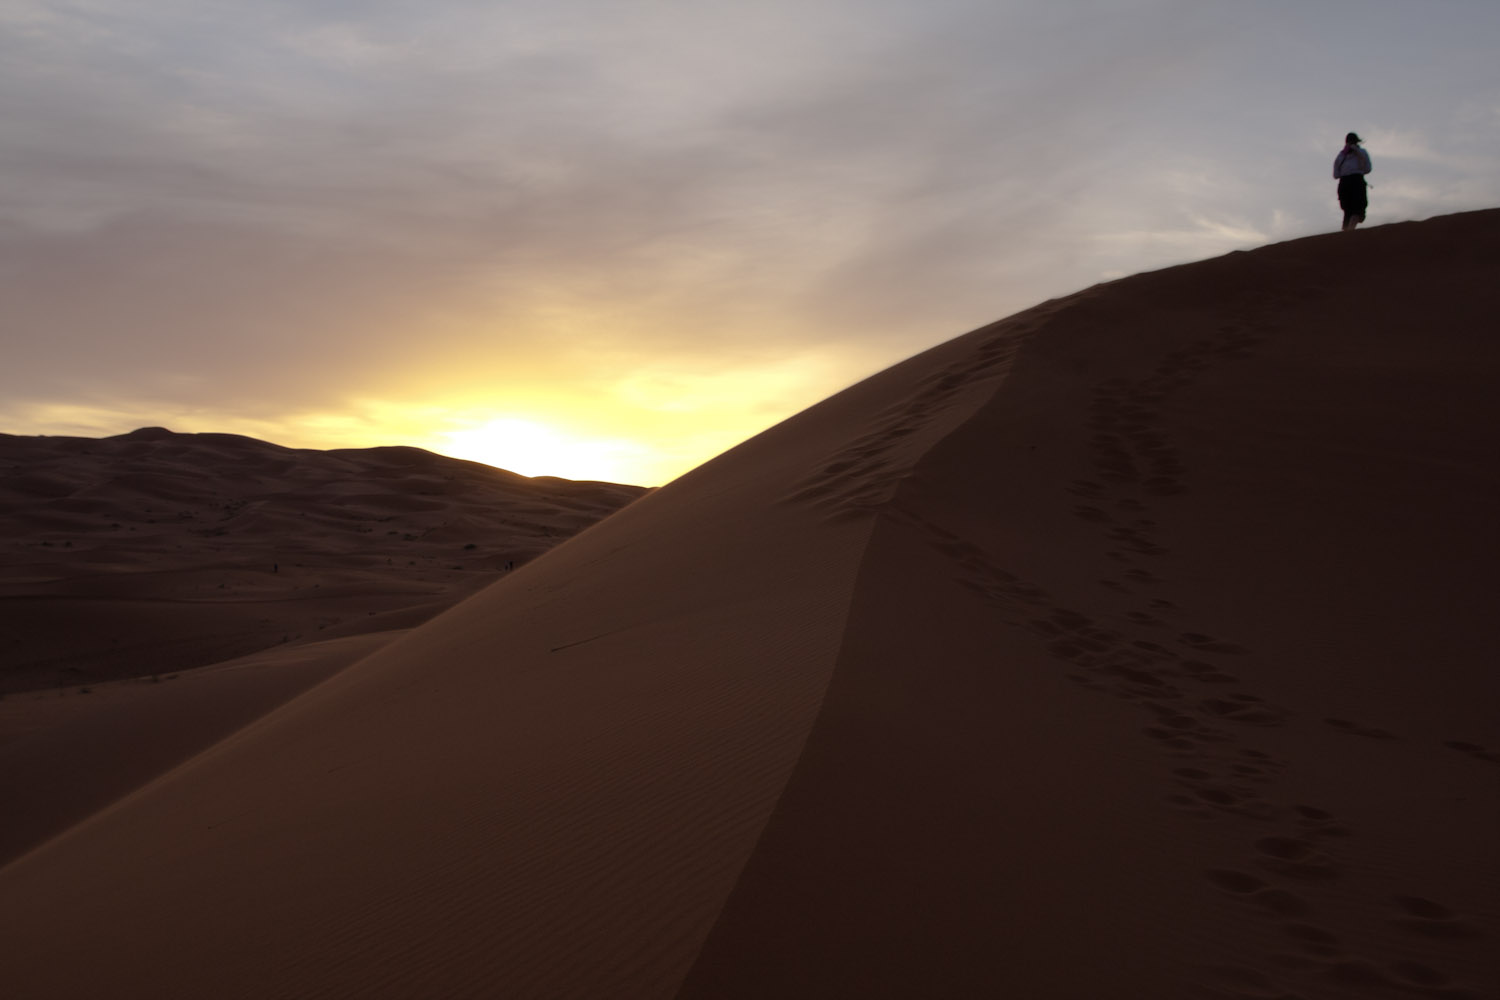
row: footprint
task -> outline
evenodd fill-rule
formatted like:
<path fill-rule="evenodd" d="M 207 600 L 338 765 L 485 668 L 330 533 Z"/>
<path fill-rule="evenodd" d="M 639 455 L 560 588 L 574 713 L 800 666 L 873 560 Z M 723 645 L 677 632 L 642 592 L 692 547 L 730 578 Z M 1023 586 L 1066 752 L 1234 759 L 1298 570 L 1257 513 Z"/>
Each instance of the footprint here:
<path fill-rule="evenodd" d="M 1309 836 L 1338 837 L 1350 836 L 1352 832 L 1345 824 L 1338 822 L 1330 812 L 1314 807 L 1303 805 L 1298 805 L 1294 807 L 1300 818 L 1299 823 Z"/>
<path fill-rule="evenodd" d="M 1255 819 L 1271 819 L 1275 813 L 1274 808 L 1249 790 L 1215 780 L 1211 773 L 1200 768 L 1187 767 L 1175 769 L 1173 773 L 1189 788 L 1198 804 L 1206 804 L 1210 807 Z"/>
<path fill-rule="evenodd" d="M 1288 877 L 1304 880 L 1326 880 L 1338 877 L 1339 871 L 1332 859 L 1309 841 L 1297 837 L 1269 836 L 1256 841 L 1255 846 L 1259 856 L 1256 860 L 1261 866 Z"/>
<path fill-rule="evenodd" d="M 1182 732 L 1157 726 L 1144 728 L 1143 733 L 1153 739 L 1159 741 L 1162 746 L 1184 751 L 1196 749 L 1197 743 Z"/>
<path fill-rule="evenodd" d="M 1069 491 L 1076 495 L 1087 498 L 1101 498 L 1106 490 L 1100 483 L 1084 480 L 1076 480 L 1072 485 Z"/>
<path fill-rule="evenodd" d="M 1247 896 L 1268 888 L 1268 883 L 1248 873 L 1232 869 L 1214 869 L 1207 873 L 1208 880 L 1217 888 L 1230 893 Z"/>
<path fill-rule="evenodd" d="M 1157 674 L 1150 671 L 1122 665 L 1109 665 L 1105 670 L 1124 679 L 1137 686 L 1153 690 L 1149 692 L 1156 696 L 1169 685 Z M 1198 722 L 1185 716 L 1176 716 L 1177 721 L 1162 721 L 1177 728 L 1193 728 Z"/>
<path fill-rule="evenodd" d="M 1341 718 L 1324 718 L 1324 723 L 1334 728 L 1349 734 L 1368 738 L 1385 740 L 1398 738 L 1395 734 L 1383 729 L 1369 727 Z"/>
<path fill-rule="evenodd" d="M 1053 655 L 1066 660 L 1075 661 L 1084 655 L 1085 651 L 1078 643 L 1064 640 L 1050 643 L 1048 649 Z"/>
<path fill-rule="evenodd" d="M 1215 814 L 1208 808 L 1204 807 L 1202 803 L 1193 797 L 1185 794 L 1173 794 L 1165 797 L 1165 800 L 1189 815 L 1199 819 L 1210 819 Z"/>
<path fill-rule="evenodd" d="M 1184 671 L 1203 683 L 1226 684 L 1238 682 L 1239 678 L 1235 675 L 1223 671 L 1212 664 L 1198 660 L 1183 660 L 1180 665 Z"/>
<path fill-rule="evenodd" d="M 1235 868 L 1215 868 L 1208 873 L 1209 882 L 1214 887 L 1285 918 L 1308 915 L 1312 910 L 1308 903 L 1293 892 L 1275 888 L 1247 871 L 1240 871 Z"/>
<path fill-rule="evenodd" d="M 1452 940 L 1479 936 L 1478 929 L 1462 919 L 1448 907 L 1424 897 L 1410 896 L 1397 896 L 1394 900 L 1401 914 L 1392 921 L 1404 929 L 1427 937 Z"/>
<path fill-rule="evenodd" d="M 1112 649 L 1118 646 L 1123 638 L 1122 634 L 1116 631 L 1102 629 L 1086 628 L 1077 634 L 1085 648 L 1101 652 Z"/>
<path fill-rule="evenodd" d="M 1085 628 L 1092 624 L 1092 619 L 1078 613 L 1064 609 L 1058 609 L 1049 616 L 1052 621 L 1061 628 L 1070 631 L 1074 631 Z"/>
<path fill-rule="evenodd" d="M 1439 970 L 1419 962 L 1406 960 L 1394 962 L 1389 966 L 1394 985 L 1429 996 L 1449 1000 L 1480 1000 L 1479 995 L 1472 991 L 1452 984 L 1449 976 Z"/>
<path fill-rule="evenodd" d="M 1249 897 L 1249 901 L 1270 911 L 1278 916 L 1290 918 L 1307 916 L 1311 911 L 1311 907 L 1305 900 L 1288 890 L 1276 888 L 1267 888 L 1255 892 Z"/>
<path fill-rule="evenodd" d="M 1200 707 L 1207 712 L 1219 718 L 1247 725 L 1264 726 L 1277 726 L 1283 724 L 1285 718 L 1281 713 L 1257 701 L 1245 701 L 1244 698 L 1254 696 L 1236 696 L 1232 695 L 1226 698 L 1210 698 L 1200 702 Z"/>
<path fill-rule="evenodd" d="M 1015 585 L 1004 588 L 1004 593 L 1018 601 L 1035 605 L 1040 605 L 1046 603 L 1047 597 L 1046 593 L 1038 587 L 1023 585 Z"/>
<path fill-rule="evenodd" d="M 1179 642 L 1198 651 L 1231 655 L 1240 655 L 1250 652 L 1247 648 L 1234 643 L 1218 640 L 1211 636 L 1198 633 L 1183 633 L 1179 635 Z"/>
<path fill-rule="evenodd" d="M 1270 754 L 1256 749 L 1242 748 L 1239 752 L 1241 756 L 1256 762 L 1257 766 L 1268 769 L 1274 772 L 1278 772 L 1285 769 L 1287 763 Z"/>
<path fill-rule="evenodd" d="M 1303 923 L 1288 923 L 1282 927 L 1284 933 L 1298 942 L 1305 951 L 1316 955 L 1331 956 L 1340 954 L 1339 940 L 1334 934 L 1320 927 Z"/>
<path fill-rule="evenodd" d="M 1444 746 L 1466 754 L 1476 759 L 1493 763 L 1500 763 L 1500 752 L 1489 750 L 1483 745 L 1467 741 L 1456 740 L 1445 742 Z"/>
<path fill-rule="evenodd" d="M 1231 806 L 1236 804 L 1241 800 L 1241 796 L 1232 789 L 1220 786 L 1205 786 L 1195 790 L 1197 797 L 1213 805 L 1222 806 Z"/>

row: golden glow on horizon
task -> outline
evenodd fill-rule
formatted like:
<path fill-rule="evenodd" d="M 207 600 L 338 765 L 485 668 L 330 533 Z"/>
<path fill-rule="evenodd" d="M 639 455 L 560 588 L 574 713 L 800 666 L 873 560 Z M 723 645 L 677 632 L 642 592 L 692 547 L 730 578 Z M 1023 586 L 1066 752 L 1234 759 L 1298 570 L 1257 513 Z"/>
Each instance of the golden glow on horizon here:
<path fill-rule="evenodd" d="M 559 478 L 628 482 L 639 472 L 646 448 L 629 440 L 591 439 L 574 435 L 544 423 L 517 417 L 502 417 L 463 429 L 445 431 L 435 437 L 442 440 L 430 449 L 451 457 L 480 462 L 528 476 L 553 476 Z"/>
<path fill-rule="evenodd" d="M 454 387 L 448 397 L 363 396 L 341 399 L 336 407 L 261 414 L 183 406 L 163 407 L 159 401 L 126 398 L 93 403 L 25 403 L 0 412 L 0 430 L 14 434 L 107 437 L 148 426 L 162 426 L 180 433 L 236 433 L 292 448 L 327 449 L 407 445 L 524 474 L 659 487 L 847 384 L 859 361 L 846 355 L 803 354 L 704 370 L 668 364 L 625 364 L 609 379 L 587 379 L 572 385 L 551 385 L 544 379 L 519 384 Z M 493 405 L 496 397 L 509 400 L 504 410 Z"/>

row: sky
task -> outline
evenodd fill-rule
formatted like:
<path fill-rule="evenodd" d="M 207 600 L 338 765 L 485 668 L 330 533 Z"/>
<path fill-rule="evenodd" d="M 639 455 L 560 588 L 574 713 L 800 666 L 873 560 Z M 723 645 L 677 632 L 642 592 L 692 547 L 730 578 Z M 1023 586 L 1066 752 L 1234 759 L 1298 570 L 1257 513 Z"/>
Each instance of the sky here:
<path fill-rule="evenodd" d="M 246 434 L 300 448 L 412 445 L 525 473 L 658 485 L 882 367 L 1038 302 L 1127 274 L 1339 228 L 1331 165 L 1347 130 L 1359 131 L 1373 160 L 1370 225 L 1500 205 L 1500 4 L 1493 0 L 244 0 L 0 0 L 0 433 L 105 436 L 144 426 Z"/>

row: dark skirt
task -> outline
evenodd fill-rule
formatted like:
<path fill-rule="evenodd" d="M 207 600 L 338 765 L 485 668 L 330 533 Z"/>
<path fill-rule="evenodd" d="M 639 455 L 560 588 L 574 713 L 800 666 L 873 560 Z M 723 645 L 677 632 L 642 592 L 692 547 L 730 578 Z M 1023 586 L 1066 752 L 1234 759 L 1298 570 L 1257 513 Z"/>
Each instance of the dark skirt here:
<path fill-rule="evenodd" d="M 1352 174 L 1339 178 L 1338 187 L 1338 199 L 1340 206 L 1346 214 L 1363 216 L 1367 209 L 1367 190 L 1365 178 L 1362 174 Z"/>

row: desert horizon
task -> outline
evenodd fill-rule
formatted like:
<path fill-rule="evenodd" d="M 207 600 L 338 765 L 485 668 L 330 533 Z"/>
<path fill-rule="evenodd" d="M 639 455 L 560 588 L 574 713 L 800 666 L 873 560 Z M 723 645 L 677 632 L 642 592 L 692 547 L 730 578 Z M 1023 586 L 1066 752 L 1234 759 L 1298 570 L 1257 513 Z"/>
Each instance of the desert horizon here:
<path fill-rule="evenodd" d="M 233 434 L 175 434 L 163 428 L 144 428 L 105 439 L 0 435 L 0 528 L 8 543 L 0 558 L 0 596 L 9 608 L 0 692 L 36 687 L 73 687 L 121 677 L 170 673 L 246 655 L 275 645 L 416 626 L 645 492 L 641 487 L 528 477 L 411 448 L 297 450 Z"/>
<path fill-rule="evenodd" d="M 163 675 L 138 661 L 86 684 L 17 686 L 0 703 L 0 785 L 10 806 L 0 850 L 0 915 L 10 988 L 21 997 L 1083 997 L 1481 1000 L 1499 993 L 1500 736 L 1491 639 L 1500 480 L 1494 324 L 1500 208 L 1298 239 L 1116 279 L 1051 299 L 909 357 L 790 417 L 657 490 L 519 477 L 405 448 L 328 453 L 156 428 L 101 441 L 0 436 L 0 512 L 13 542 L 0 606 L 30 649 L 108 662 L 108 628 L 20 611 L 25 588 L 182 607 L 138 627 L 141 656 L 197 620 L 205 640 L 240 627 L 203 609 L 264 599 L 304 625 L 295 642 L 274 642 Z"/>

